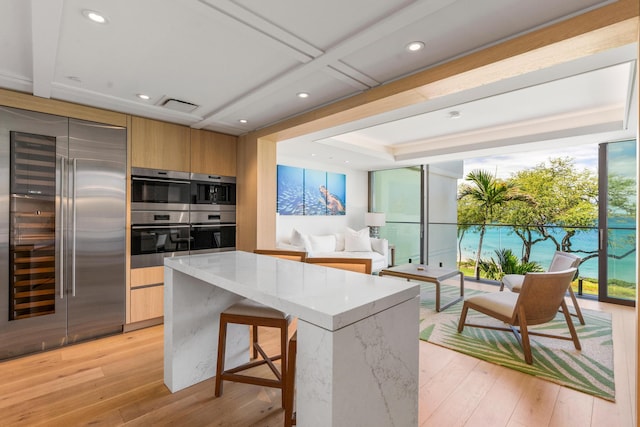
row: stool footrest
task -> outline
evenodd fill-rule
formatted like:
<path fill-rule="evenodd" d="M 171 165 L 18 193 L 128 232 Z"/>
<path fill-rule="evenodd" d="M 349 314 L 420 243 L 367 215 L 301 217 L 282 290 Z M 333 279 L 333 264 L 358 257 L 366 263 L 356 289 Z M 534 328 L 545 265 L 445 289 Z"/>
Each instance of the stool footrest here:
<path fill-rule="evenodd" d="M 282 389 L 282 382 L 278 380 L 256 377 L 224 372 L 221 376 L 221 379 L 224 380 L 256 385 L 274 388 L 278 388 Z"/>
<path fill-rule="evenodd" d="M 272 362 L 273 361 L 281 359 L 281 355 L 277 355 L 270 358 L 267 358 L 263 360 L 258 360 L 241 365 L 231 369 L 225 370 L 222 374 L 228 374 L 226 373 L 232 374 L 253 368 L 261 365 L 268 364 L 270 368 L 279 380 L 281 380 L 281 375 L 280 373 Z"/>

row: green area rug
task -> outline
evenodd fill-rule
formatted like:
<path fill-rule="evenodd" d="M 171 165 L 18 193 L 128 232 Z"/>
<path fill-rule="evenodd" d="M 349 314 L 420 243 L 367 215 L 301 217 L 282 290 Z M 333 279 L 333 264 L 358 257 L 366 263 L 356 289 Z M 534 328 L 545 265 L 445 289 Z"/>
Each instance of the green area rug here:
<path fill-rule="evenodd" d="M 462 301 L 439 313 L 435 312 L 435 286 L 421 283 L 420 339 L 493 363 L 523 372 L 586 393 L 611 401 L 615 401 L 615 390 L 613 366 L 613 346 L 610 314 L 591 310 L 582 310 L 587 325 L 580 325 L 576 318 L 572 317 L 582 346 L 582 351 L 577 351 L 571 341 L 560 340 L 541 337 L 531 337 L 533 365 L 526 364 L 522 350 L 513 333 L 466 326 L 461 334 L 456 331 L 462 307 Z M 543 327 L 539 326 L 529 329 L 570 336 L 563 316 L 560 312 L 556 319 Z M 503 326 L 502 322 L 469 309 L 467 321 L 472 323 Z M 459 293 L 459 288 L 442 284 L 441 301 L 446 302 L 456 298 Z M 465 298 L 482 291 L 465 290 Z"/>

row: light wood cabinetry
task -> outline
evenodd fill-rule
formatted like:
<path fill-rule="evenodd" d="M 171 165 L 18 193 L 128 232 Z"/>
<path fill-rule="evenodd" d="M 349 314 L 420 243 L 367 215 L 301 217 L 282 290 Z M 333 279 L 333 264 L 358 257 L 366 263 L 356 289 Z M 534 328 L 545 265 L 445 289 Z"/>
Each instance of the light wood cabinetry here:
<path fill-rule="evenodd" d="M 163 266 L 131 269 L 130 280 L 131 291 L 130 292 L 130 322 L 133 323 L 160 317 L 164 315 L 163 308 L 164 270 Z"/>
<path fill-rule="evenodd" d="M 131 301 L 131 322 L 133 323 L 161 317 L 164 315 L 163 300 L 163 290 L 164 286 L 152 286 L 154 287 L 138 288 L 132 288 L 130 295 Z"/>
<path fill-rule="evenodd" d="M 138 167 L 189 172 L 191 158 L 190 127 L 159 121 L 137 117 L 132 117 L 131 126 L 131 163 L 132 167 Z"/>
<path fill-rule="evenodd" d="M 158 284 L 163 284 L 164 280 L 164 266 L 155 266 L 157 267 L 136 268 L 131 270 L 131 287 L 133 288 L 143 286 L 153 285 Z"/>
<path fill-rule="evenodd" d="M 237 138 L 234 136 L 203 130 L 191 129 L 191 172 L 195 173 L 206 174 L 214 173 L 219 175 L 228 176 L 236 176 L 236 146 Z"/>

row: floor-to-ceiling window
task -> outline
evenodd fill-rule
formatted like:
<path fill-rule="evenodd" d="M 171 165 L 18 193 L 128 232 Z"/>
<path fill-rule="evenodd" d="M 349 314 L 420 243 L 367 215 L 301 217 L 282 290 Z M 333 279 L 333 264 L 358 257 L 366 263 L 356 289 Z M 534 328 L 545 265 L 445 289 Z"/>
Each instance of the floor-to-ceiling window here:
<path fill-rule="evenodd" d="M 386 223 L 380 230 L 381 237 L 386 238 L 395 248 L 395 264 L 401 264 L 410 262 L 419 263 L 421 259 L 422 225 L 422 170 L 420 166 L 405 168 L 370 172 L 370 211 L 385 213 Z"/>
<path fill-rule="evenodd" d="M 636 197 L 637 191 L 636 140 L 618 142 L 601 144 L 599 152 L 599 167 L 600 171 L 599 188 L 599 300 L 613 302 L 631 305 L 636 299 Z"/>
<path fill-rule="evenodd" d="M 597 145 L 576 148 L 574 159 L 551 153 L 540 153 L 548 158 L 548 164 L 537 163 L 529 152 L 521 174 L 508 173 L 517 184 L 536 186 L 545 189 L 534 196 L 541 198 L 559 196 L 565 201 L 571 196 L 580 199 L 572 206 L 565 206 L 566 212 L 560 212 L 560 206 L 549 204 L 550 212 L 543 212 L 545 218 L 554 213 L 560 216 L 542 227 L 533 223 L 523 224 L 516 221 L 517 216 L 488 224 L 481 253 L 482 260 L 498 259 L 496 251 L 510 248 L 516 256 L 537 263 L 541 269 L 546 269 L 555 250 L 574 252 L 583 258 L 579 279 L 574 282 L 575 293 L 594 296 L 606 301 L 633 304 L 636 296 L 636 141 L 625 141 L 613 143 L 601 144 L 599 152 Z M 424 177 L 427 166 L 371 172 L 370 208 L 375 211 L 386 213 L 387 221 L 380 234 L 396 247 L 396 264 L 411 262 L 428 263 L 438 261 L 424 251 L 432 245 L 425 243 L 434 236 L 442 238 L 441 233 L 425 233 L 435 227 L 458 227 L 458 259 L 467 265 L 469 272 L 465 275 L 473 277 L 473 260 L 477 252 L 479 228 L 466 224 L 461 227 L 453 213 L 449 220 L 440 216 L 435 220 L 425 213 L 424 201 L 427 194 Z M 561 179 L 552 178 L 564 170 L 568 174 Z M 501 159 L 504 164 L 512 165 L 516 161 Z M 520 237 L 515 231 L 514 223 L 519 225 Z M 579 196 L 578 191 L 585 191 L 585 197 Z M 562 195 L 556 184 L 564 187 Z M 430 223 L 421 227 L 421 221 Z M 528 251 L 524 241 L 529 241 Z"/>

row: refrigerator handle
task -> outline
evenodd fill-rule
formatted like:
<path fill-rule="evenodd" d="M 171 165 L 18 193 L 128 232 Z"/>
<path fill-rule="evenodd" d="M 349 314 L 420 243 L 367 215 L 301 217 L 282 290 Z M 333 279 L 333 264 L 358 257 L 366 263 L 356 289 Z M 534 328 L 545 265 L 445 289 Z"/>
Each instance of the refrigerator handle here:
<path fill-rule="evenodd" d="M 77 159 L 73 158 L 73 179 L 72 183 L 73 187 L 72 208 L 72 266 L 71 270 L 72 278 L 72 296 L 75 297 L 76 295 L 76 181 L 77 163 Z"/>
<path fill-rule="evenodd" d="M 61 176 L 60 183 L 60 233 L 61 236 L 60 241 L 60 275 L 59 273 L 60 281 L 60 299 L 64 299 L 64 244 L 65 240 L 64 205 L 64 197 L 65 159 L 64 157 L 60 157 L 60 172 Z"/>

